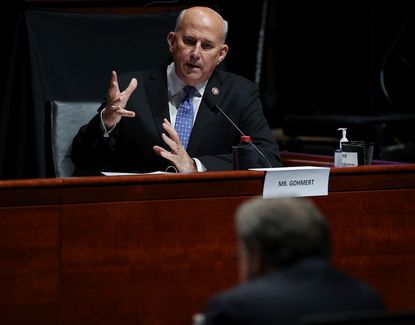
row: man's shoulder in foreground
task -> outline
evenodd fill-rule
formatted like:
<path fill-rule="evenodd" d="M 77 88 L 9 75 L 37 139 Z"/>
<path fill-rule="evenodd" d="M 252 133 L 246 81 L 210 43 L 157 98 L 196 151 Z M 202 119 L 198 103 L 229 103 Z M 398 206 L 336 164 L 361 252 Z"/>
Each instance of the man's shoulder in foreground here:
<path fill-rule="evenodd" d="M 319 313 L 329 313 L 362 310 L 378 310 L 384 308 L 382 300 L 376 291 L 365 283 L 357 280 L 331 267 L 328 263 L 317 260 L 309 260 L 257 278 L 218 294 L 209 301 L 206 311 L 206 324 L 222 324 L 219 320 L 226 319 L 229 324 L 266 324 L 270 321 L 277 323 L 288 324 L 303 315 Z"/>

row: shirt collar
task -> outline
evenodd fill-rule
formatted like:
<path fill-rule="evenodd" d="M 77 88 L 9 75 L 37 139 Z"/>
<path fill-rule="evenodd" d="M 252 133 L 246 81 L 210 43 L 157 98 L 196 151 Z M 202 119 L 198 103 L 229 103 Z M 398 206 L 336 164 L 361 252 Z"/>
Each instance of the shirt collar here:
<path fill-rule="evenodd" d="M 169 100 L 177 96 L 186 85 L 177 75 L 175 69 L 175 65 L 173 61 L 172 63 L 168 65 L 167 70 L 167 80 L 168 92 Z M 208 81 L 206 81 L 194 87 L 198 90 L 194 93 L 196 97 L 202 97 L 203 95 Z"/>

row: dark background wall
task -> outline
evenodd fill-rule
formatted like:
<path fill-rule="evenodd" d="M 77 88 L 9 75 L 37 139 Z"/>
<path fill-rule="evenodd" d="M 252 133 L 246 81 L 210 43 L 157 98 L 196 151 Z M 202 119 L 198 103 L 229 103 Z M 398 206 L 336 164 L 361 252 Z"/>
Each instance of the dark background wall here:
<path fill-rule="evenodd" d="M 302 1 L 296 0 L 260 1 L 238 4 L 227 1 L 185 1 L 157 2 L 133 1 L 99 0 L 89 1 L 30 0 L 26 1 L 9 1 L 8 6 L 4 4 L 0 16 L 7 27 L 0 31 L 5 50 L 1 51 L 0 71 L 3 77 L 0 82 L 1 95 L 0 128 L 0 178 L 15 178 L 44 177 L 45 173 L 36 160 L 41 159 L 34 140 L 34 114 L 31 101 L 31 68 L 22 13 L 29 8 L 44 10 L 120 13 L 126 14 L 179 8 L 197 4 L 210 6 L 220 11 L 230 24 L 228 43 L 231 48 L 225 65 L 228 70 L 243 75 L 252 80 L 260 73 L 260 84 L 265 113 L 272 128 L 281 129 L 290 140 L 307 135 L 335 138 L 339 135 L 337 129 L 350 119 L 350 138 L 374 140 L 377 145 L 376 156 L 383 159 L 407 161 L 415 161 L 413 146 L 415 136 L 413 131 L 414 83 L 413 59 L 414 19 L 411 1 L 399 0 L 360 1 L 354 0 L 324 1 L 316 0 Z M 285 137 L 281 142 L 282 149 L 321 153 L 330 153 L 334 144 L 327 146 L 307 147 L 307 142 L 287 141 Z M 258 39 L 261 23 L 266 23 L 262 56 L 258 57 Z M 266 16 L 262 16 L 265 3 Z"/>
<path fill-rule="evenodd" d="M 272 51 L 270 61 L 275 61 L 274 70 L 270 71 L 270 78 L 274 77 L 276 84 L 268 91 L 276 90 L 278 104 L 289 110 L 304 113 L 308 112 L 329 114 L 336 112 L 344 114 L 376 114 L 393 111 L 412 111 L 413 99 L 411 91 L 414 85 L 411 76 L 413 72 L 413 40 L 414 32 L 412 6 L 411 1 L 291 1 L 280 0 L 269 4 L 269 15 L 267 45 Z M 385 83 L 392 101 L 387 100 L 381 88 L 380 77 L 383 69 L 385 77 Z"/>

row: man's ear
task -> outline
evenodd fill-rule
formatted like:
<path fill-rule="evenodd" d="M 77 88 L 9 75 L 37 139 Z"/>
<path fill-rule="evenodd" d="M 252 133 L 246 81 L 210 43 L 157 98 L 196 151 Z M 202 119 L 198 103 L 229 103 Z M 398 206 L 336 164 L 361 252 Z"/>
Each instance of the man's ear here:
<path fill-rule="evenodd" d="M 170 52 L 172 52 L 173 48 L 174 45 L 176 40 L 176 36 L 175 32 L 169 32 L 167 36 L 167 40 Z"/>
<path fill-rule="evenodd" d="M 220 50 L 220 51 L 217 64 L 220 64 L 225 58 L 227 54 L 229 49 L 228 45 L 224 44 L 223 44 Z"/>

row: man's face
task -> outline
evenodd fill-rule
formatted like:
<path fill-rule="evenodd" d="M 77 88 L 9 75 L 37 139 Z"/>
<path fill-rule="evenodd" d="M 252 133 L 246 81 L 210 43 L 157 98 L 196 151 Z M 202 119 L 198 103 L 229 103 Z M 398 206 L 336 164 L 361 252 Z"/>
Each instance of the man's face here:
<path fill-rule="evenodd" d="M 168 42 L 175 64 L 176 73 L 186 84 L 194 86 L 203 82 L 209 79 L 215 68 L 225 57 L 228 50 L 227 45 L 222 43 L 223 35 L 223 23 L 219 23 L 215 20 L 211 20 L 208 16 L 202 16 L 188 15 L 183 18 L 180 29 L 176 32 L 170 32 L 168 36 Z"/>

